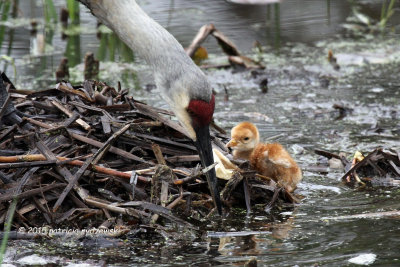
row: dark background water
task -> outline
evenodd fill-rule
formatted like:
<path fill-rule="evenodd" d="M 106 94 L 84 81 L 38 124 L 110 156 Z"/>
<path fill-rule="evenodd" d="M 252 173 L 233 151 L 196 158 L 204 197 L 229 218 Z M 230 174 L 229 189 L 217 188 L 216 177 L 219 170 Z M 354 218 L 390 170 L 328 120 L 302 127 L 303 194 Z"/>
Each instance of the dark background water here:
<path fill-rule="evenodd" d="M 357 7 L 364 13 L 374 19 L 379 20 L 382 5 L 382 1 L 356 1 L 286 0 L 279 4 L 255 6 L 233 4 L 223 0 L 200 1 L 176 1 L 139 1 L 144 10 L 154 19 L 169 30 L 184 46 L 188 46 L 200 27 L 205 24 L 212 23 L 235 43 L 242 52 L 250 52 L 256 41 L 263 45 L 271 46 L 276 52 L 281 47 L 291 43 L 298 43 L 311 44 L 316 41 L 331 38 L 343 32 L 342 25 L 351 14 L 352 8 Z M 123 57 L 122 52 L 106 41 L 105 49 L 100 50 L 101 42 L 105 40 L 98 39 L 96 27 L 97 21 L 82 5 L 80 9 L 80 25 L 69 31 L 75 32 L 66 39 L 62 38 L 60 23 L 56 24 L 46 22 L 44 18 L 44 9 L 40 1 L 27 0 L 19 2 L 19 8 L 17 14 L 17 19 L 6 22 L 4 40 L 2 44 L 2 54 L 6 54 L 14 58 L 18 71 L 15 81 L 24 87 L 36 89 L 51 86 L 54 75 L 61 58 L 67 55 L 71 68 L 81 63 L 86 52 L 93 52 L 103 61 L 132 61 L 131 57 Z M 210 53 L 221 53 L 215 40 L 209 37 L 205 45 Z M 34 19 L 38 24 L 38 33 L 33 35 L 30 32 L 31 28 L 30 23 Z M 66 5 L 66 1 L 53 1 L 57 12 Z M 400 20 L 400 16 L 394 15 L 390 21 L 391 25 L 397 25 Z M 14 76 L 10 66 L 8 70 L 9 76 Z"/>

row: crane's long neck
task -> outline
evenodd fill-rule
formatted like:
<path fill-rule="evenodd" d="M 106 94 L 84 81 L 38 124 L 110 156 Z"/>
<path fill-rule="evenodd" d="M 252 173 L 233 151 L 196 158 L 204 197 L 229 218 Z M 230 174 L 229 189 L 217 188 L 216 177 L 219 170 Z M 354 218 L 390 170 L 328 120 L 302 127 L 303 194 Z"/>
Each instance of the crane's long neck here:
<path fill-rule="evenodd" d="M 114 31 L 119 37 L 124 42 L 150 65 L 153 69 L 157 80 L 165 80 L 160 75 L 177 79 L 185 68 L 196 68 L 179 43 L 171 34 L 147 15 L 138 5 L 134 0 L 120 0 L 116 1 L 108 0 L 78 0 L 86 5 L 99 20 Z M 165 81 L 158 81 L 161 83 L 168 83 Z"/>
<path fill-rule="evenodd" d="M 137 4 L 134 0 L 78 0 L 90 9 L 93 14 L 103 23 L 112 29 L 137 55 L 146 60 L 153 70 L 155 82 L 163 97 L 170 105 L 179 120 L 187 131 L 187 135 L 195 141 L 196 138 L 187 109 L 191 100 L 201 100 L 206 102 L 210 102 L 212 98 L 212 90 L 208 81 L 203 72 L 199 69 L 185 52 L 183 48 L 175 38 L 166 30 L 147 15 Z"/>

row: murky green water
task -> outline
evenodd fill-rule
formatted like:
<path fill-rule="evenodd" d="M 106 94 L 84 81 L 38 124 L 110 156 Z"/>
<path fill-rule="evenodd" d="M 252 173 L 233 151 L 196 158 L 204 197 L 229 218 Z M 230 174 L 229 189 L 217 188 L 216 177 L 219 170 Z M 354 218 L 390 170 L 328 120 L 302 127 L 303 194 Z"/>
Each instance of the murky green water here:
<path fill-rule="evenodd" d="M 366 219 L 338 217 L 349 215 L 396 210 L 400 210 L 400 188 L 384 187 L 359 190 L 348 188 L 340 182 L 343 172 L 332 170 L 327 174 L 313 172 L 311 167 L 324 160 L 312 152 L 314 148 L 346 153 L 350 156 L 357 150 L 368 152 L 379 146 L 387 148 L 399 149 L 400 49 L 399 35 L 388 32 L 358 39 L 345 38 L 341 26 L 351 14 L 351 4 L 347 1 L 284 1 L 280 6 L 260 7 L 245 7 L 233 5 L 223 1 L 198 1 L 142 1 L 145 10 L 171 31 L 184 45 L 188 44 L 196 31 L 202 24 L 212 21 L 244 51 L 250 50 L 255 39 L 265 46 L 263 53 L 250 53 L 253 57 L 262 61 L 267 69 L 258 72 L 225 70 L 208 70 L 207 74 L 217 93 L 216 122 L 227 130 L 238 122 L 248 119 L 257 124 L 264 139 L 278 135 L 274 140 L 281 142 L 289 149 L 304 170 L 304 178 L 297 192 L 305 197 L 293 210 L 274 211 L 271 215 L 258 212 L 247 218 L 241 210 L 222 220 L 218 219 L 197 235 L 186 234 L 180 239 L 146 239 L 145 233 L 105 246 L 106 242 L 62 245 L 58 242 L 35 243 L 10 241 L 10 248 L 25 247 L 25 253 L 46 254 L 65 263 L 69 257 L 80 263 L 119 265 L 148 265 L 161 264 L 165 266 L 185 265 L 208 266 L 242 265 L 252 257 L 256 257 L 260 266 L 341 266 L 352 265 L 348 260 L 362 254 L 376 254 L 374 266 L 399 266 L 400 229 L 399 218 L 385 217 Z M 64 41 L 60 39 L 60 31 L 56 30 L 50 47 L 36 55 L 34 49 L 37 36 L 30 36 L 28 24 L 15 28 L 15 39 L 11 54 L 16 60 L 17 73 L 16 80 L 21 87 L 38 89 L 53 85 L 52 74 L 64 54 L 71 39 Z M 159 106 L 165 105 L 157 96 L 156 89 L 138 90 L 153 81 L 145 67 L 135 64 L 123 56 L 121 46 L 113 57 L 125 63 L 103 63 L 102 68 L 113 74 L 100 77 L 113 82 L 120 78 L 125 85 L 137 89 L 130 92 L 137 98 Z M 101 53 L 99 42 L 96 38 L 95 21 L 82 10 L 83 32 L 78 37 L 79 49 L 74 52 L 81 58 L 86 51 Z M 373 17 L 379 18 L 381 1 L 358 1 L 361 10 Z M 21 3 L 25 18 L 40 17 L 41 8 L 37 1 L 25 1 Z M 207 43 L 214 62 L 224 58 L 213 41 Z M 247 231 L 248 235 L 214 238 L 216 231 L 236 232 Z M 340 70 L 335 70 L 326 59 L 330 48 L 340 64 Z M 340 113 L 332 107 L 336 103 L 352 110 L 343 119 L 337 119 Z M 399 33 L 399 9 L 388 27 Z M 259 88 L 260 80 L 268 79 L 268 94 L 263 94 Z M 104 61 L 108 61 L 113 50 L 107 45 Z M 76 65 L 74 79 L 79 80 L 80 65 Z M 229 95 L 229 101 L 224 100 L 225 87 Z M 62 6 L 63 1 L 57 1 L 57 7 Z M 12 251 L 8 258 L 15 256 Z"/>

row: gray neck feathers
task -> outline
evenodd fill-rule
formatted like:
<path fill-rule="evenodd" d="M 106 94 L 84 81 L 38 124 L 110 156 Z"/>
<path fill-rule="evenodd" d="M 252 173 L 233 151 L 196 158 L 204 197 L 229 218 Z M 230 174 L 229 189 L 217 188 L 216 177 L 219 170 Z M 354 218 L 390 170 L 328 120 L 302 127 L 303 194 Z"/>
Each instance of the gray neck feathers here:
<path fill-rule="evenodd" d="M 86 5 L 99 20 L 113 30 L 119 37 L 123 41 L 136 53 L 146 61 L 153 69 L 157 86 L 163 95 L 171 100 L 173 95 L 185 87 L 191 99 L 202 99 L 208 101 L 211 97 L 211 88 L 205 76 L 201 71 L 186 54 L 183 48 L 177 40 L 166 30 L 147 15 L 137 4 L 134 0 L 120 0 L 116 1 L 106 0 L 79 0 Z"/>

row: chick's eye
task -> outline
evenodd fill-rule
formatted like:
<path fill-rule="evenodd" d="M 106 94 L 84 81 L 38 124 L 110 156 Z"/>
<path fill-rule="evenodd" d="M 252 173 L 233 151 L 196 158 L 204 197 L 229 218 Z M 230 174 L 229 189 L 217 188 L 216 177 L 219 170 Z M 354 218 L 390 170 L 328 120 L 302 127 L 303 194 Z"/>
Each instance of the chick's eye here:
<path fill-rule="evenodd" d="M 245 138 L 242 140 L 247 141 L 251 138 L 247 137 L 243 137 Z"/>

